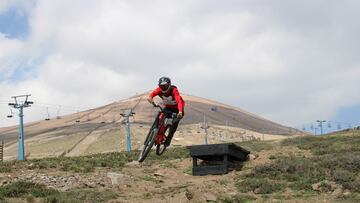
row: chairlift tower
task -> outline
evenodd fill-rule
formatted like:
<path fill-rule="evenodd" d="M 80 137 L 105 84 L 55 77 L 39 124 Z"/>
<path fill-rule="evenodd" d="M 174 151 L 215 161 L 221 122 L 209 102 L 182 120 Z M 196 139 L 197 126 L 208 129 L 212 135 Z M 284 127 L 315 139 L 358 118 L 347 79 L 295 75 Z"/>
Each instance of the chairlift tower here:
<path fill-rule="evenodd" d="M 44 119 L 47 121 L 51 120 L 50 119 L 50 115 L 49 112 L 48 107 L 46 107 L 47 115 L 48 116 Z"/>
<path fill-rule="evenodd" d="M 207 120 L 206 122 L 205 113 L 204 116 L 204 121 L 201 125 L 200 128 L 204 129 L 205 131 L 205 143 L 207 146 L 208 142 L 208 130 L 210 127 L 208 124 Z"/>
<path fill-rule="evenodd" d="M 323 135 L 323 123 L 327 121 L 325 120 L 317 120 L 316 122 L 320 123 L 319 124 L 319 125 L 321 131 L 321 135 Z"/>
<path fill-rule="evenodd" d="M 19 109 L 19 128 L 18 147 L 18 160 L 23 161 L 24 159 L 24 138 L 23 119 L 23 108 L 30 107 L 33 103 L 32 101 L 28 101 L 28 97 L 31 96 L 30 94 L 28 95 L 24 95 L 14 96 L 10 97 L 13 98 L 15 101 L 15 103 L 9 103 L 8 105 L 14 108 Z M 19 101 L 18 99 L 21 98 L 25 98 L 24 101 Z"/>
<path fill-rule="evenodd" d="M 131 110 L 133 109 L 128 109 L 127 111 L 126 109 L 124 113 L 120 113 L 120 114 L 124 119 L 123 123 L 124 122 L 127 128 L 125 129 L 127 129 L 127 133 L 126 142 L 127 152 L 131 152 L 131 139 L 130 122 L 129 117 L 133 116 L 136 113 Z"/>

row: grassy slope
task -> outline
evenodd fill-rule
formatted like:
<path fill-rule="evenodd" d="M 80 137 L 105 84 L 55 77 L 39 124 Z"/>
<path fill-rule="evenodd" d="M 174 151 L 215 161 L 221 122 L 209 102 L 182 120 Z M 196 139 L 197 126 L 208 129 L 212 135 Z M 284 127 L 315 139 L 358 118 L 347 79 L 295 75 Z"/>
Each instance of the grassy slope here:
<path fill-rule="evenodd" d="M 343 133 L 320 137 L 303 137 L 288 139 L 283 141 L 263 142 L 243 142 L 238 144 L 250 150 L 258 158 L 245 163 L 242 170 L 223 176 L 216 176 L 220 183 L 211 187 L 220 187 L 227 184 L 234 185 L 237 194 L 217 193 L 218 202 L 242 202 L 250 201 L 261 202 L 270 200 L 282 202 L 287 201 L 291 202 L 296 201 L 305 202 L 312 201 L 317 202 L 321 201 L 332 202 L 360 202 L 360 136 L 358 132 L 349 134 Z M 128 162 L 136 160 L 137 152 L 129 154 L 125 153 L 112 153 L 81 157 L 61 158 L 52 158 L 32 160 L 25 162 L 7 162 L 0 164 L 0 173 L 16 172 L 20 170 L 33 169 L 66 171 L 70 173 L 90 173 L 103 168 L 120 169 Z M 20 181 L 0 187 L 0 201 L 12 200 L 20 197 L 25 201 L 44 199 L 50 202 L 62 201 L 67 202 L 79 201 L 98 202 L 105 202 L 109 200 L 118 198 L 117 192 L 113 190 L 85 189 L 81 188 L 67 192 L 62 192 L 52 189 L 48 189 L 42 185 L 30 185 L 34 183 Z M 177 166 L 170 160 L 189 158 L 186 148 L 170 148 L 163 156 L 159 157 L 152 155 L 148 158 L 143 166 L 144 168 L 159 165 L 165 168 L 173 168 Z M 158 185 L 156 177 L 149 175 L 140 176 L 141 180 Z M 230 175 L 232 183 L 226 183 L 222 178 Z M 190 165 L 181 173 L 192 173 Z M 144 196 L 144 201 L 153 193 L 147 192 Z M 200 177 L 204 184 L 208 183 L 206 177 Z M 312 188 L 315 183 L 319 183 L 318 189 Z M 192 188 L 185 188 L 191 192 Z M 334 188 L 334 184 L 338 189 Z M 25 188 L 33 188 L 31 190 Z"/>

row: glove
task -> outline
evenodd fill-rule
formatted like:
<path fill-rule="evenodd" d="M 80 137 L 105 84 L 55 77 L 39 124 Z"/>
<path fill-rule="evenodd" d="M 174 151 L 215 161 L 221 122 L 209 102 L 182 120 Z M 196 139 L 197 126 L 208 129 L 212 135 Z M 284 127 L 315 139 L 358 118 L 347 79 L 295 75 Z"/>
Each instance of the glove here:
<path fill-rule="evenodd" d="M 149 103 L 153 103 L 153 98 L 149 97 L 147 99 Z"/>
<path fill-rule="evenodd" d="M 182 119 L 183 117 L 183 112 L 180 111 L 177 115 L 178 120 L 179 119 Z"/>

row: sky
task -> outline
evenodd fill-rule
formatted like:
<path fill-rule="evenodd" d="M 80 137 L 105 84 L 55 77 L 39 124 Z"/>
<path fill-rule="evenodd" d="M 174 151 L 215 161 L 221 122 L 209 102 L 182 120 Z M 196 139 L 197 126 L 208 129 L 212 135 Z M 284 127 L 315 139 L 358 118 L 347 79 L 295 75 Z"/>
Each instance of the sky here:
<path fill-rule="evenodd" d="M 51 0 L 0 0 L 0 126 L 16 125 L 18 121 L 15 109 L 13 118 L 6 118 L 11 111 L 6 103 L 12 102 L 11 96 L 29 94 L 34 106 L 25 109 L 25 122 L 45 119 L 46 115 L 67 114 L 111 103 L 155 88 L 160 76 L 169 76 L 182 93 L 203 97 L 238 107 L 287 126 L 308 128 L 319 119 L 333 122 L 331 128 L 341 123 L 342 127 L 360 125 L 360 96 L 358 88 L 360 84 L 360 26 L 358 22 L 360 1 L 352 0 L 339 1 L 331 0 L 271 1 L 261 0 L 184 0 L 180 1 L 164 0 L 147 1 L 143 0 Z"/>

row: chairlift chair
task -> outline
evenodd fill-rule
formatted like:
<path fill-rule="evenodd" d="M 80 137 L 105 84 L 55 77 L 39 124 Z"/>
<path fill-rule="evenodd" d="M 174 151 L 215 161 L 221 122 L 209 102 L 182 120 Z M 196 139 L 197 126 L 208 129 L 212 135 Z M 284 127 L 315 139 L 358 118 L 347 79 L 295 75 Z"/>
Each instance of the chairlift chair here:
<path fill-rule="evenodd" d="M 13 113 L 11 108 L 9 106 L 10 112 L 10 114 L 6 116 L 8 117 L 6 118 L 12 118 L 13 117 Z"/>
<path fill-rule="evenodd" d="M 48 106 L 46 109 L 47 113 L 47 117 L 44 119 L 47 121 L 51 120 L 50 119 L 50 115 L 48 110 Z"/>
<path fill-rule="evenodd" d="M 101 119 L 101 123 L 105 123 L 104 116 L 104 114 L 102 114 L 101 117 L 102 121 Z"/>
<path fill-rule="evenodd" d="M 217 112 L 218 110 L 217 106 L 213 106 L 212 108 L 211 106 L 211 111 Z"/>
<path fill-rule="evenodd" d="M 77 120 L 74 122 L 79 123 L 80 121 L 79 110 L 78 112 L 77 110 Z"/>

